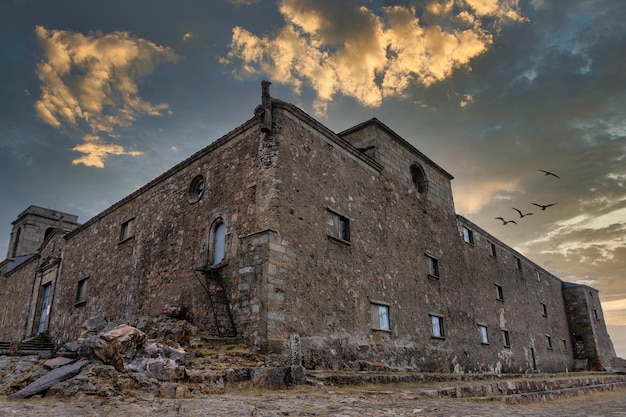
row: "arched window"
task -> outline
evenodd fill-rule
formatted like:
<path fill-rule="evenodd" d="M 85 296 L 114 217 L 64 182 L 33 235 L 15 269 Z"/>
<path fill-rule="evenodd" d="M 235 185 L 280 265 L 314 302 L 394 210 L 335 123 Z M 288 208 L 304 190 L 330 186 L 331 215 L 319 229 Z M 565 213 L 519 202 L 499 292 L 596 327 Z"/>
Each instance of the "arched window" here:
<path fill-rule="evenodd" d="M 213 228 L 212 239 L 212 264 L 215 265 L 220 263 L 224 260 L 225 254 L 225 237 L 226 227 L 224 223 L 219 219 L 215 224 Z"/>
<path fill-rule="evenodd" d="M 413 183 L 417 190 L 419 194 L 424 194 L 428 191 L 428 187 L 429 183 L 424 170 L 419 164 L 413 163 L 410 168 L 411 175 Z"/>
<path fill-rule="evenodd" d="M 50 235 L 54 232 L 55 228 L 51 227 L 50 227 L 45 230 L 44 239 L 44 241 L 47 240 Z"/>

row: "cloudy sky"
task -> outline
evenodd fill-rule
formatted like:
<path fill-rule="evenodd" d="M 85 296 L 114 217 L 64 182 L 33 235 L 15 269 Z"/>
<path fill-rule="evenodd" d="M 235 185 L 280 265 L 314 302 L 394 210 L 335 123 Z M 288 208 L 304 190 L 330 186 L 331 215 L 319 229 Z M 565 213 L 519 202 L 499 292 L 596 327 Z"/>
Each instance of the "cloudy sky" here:
<path fill-rule="evenodd" d="M 82 223 L 251 117 L 260 99 L 260 80 L 272 80 L 272 95 L 297 105 L 337 132 L 375 116 L 455 176 L 453 183 L 457 211 L 564 280 L 588 284 L 600 290 L 607 323 L 618 353 L 626 358 L 626 42 L 626 18 L 623 0 L 429 0 L 425 1 L 273 0 L 132 0 L 0 0 L 0 237 L 0 255 L 6 255 L 11 221 L 30 204 L 75 213 Z M 556 204 L 543 211 L 533 204 Z M 503 226 L 497 217 L 518 222 Z M 512 208 L 533 214 L 521 218 Z M 561 178 L 546 175 L 538 170 L 549 170 Z"/>

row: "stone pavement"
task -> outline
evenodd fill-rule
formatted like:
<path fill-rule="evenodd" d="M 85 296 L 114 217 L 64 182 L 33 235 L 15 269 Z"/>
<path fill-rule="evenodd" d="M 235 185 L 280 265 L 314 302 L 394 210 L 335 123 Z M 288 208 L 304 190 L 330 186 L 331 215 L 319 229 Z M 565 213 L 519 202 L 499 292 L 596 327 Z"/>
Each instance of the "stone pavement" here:
<path fill-rule="evenodd" d="M 180 399 L 170 399 L 158 398 L 148 393 L 138 393 L 136 397 L 103 399 L 94 397 L 70 399 L 44 398 L 24 400 L 15 400 L 0 396 L 0 417 L 18 416 L 41 417 L 81 416 L 138 417 L 210 416 L 231 417 L 252 416 L 259 417 L 282 416 L 326 416 L 349 417 L 410 416 L 422 417 L 509 416 L 532 417 L 544 416 L 559 417 L 626 417 L 626 389 L 620 388 L 615 390 L 532 404 L 510 404 L 451 398 L 429 398 L 424 396 L 422 386 L 407 383 L 403 384 L 377 385 L 351 387 L 304 386 L 287 390 L 273 391 L 246 390 L 242 391 L 228 391 L 224 394 L 206 396 L 202 398 Z"/>

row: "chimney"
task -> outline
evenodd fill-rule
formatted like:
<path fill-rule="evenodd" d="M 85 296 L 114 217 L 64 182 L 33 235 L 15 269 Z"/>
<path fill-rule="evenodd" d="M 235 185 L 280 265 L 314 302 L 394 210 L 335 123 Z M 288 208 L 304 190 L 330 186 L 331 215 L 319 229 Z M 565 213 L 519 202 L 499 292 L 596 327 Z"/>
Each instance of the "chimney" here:
<path fill-rule="evenodd" d="M 262 96 L 261 111 L 259 114 L 259 119 L 261 131 L 268 133 L 272 133 L 272 100 L 270 94 L 270 88 L 271 82 L 264 80 L 262 82 Z"/>

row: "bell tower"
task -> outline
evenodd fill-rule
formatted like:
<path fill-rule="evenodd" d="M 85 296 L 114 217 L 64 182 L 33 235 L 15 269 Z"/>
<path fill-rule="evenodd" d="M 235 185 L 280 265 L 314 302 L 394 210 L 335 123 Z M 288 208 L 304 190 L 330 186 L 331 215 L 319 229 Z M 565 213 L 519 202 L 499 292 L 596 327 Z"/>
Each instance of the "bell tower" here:
<path fill-rule="evenodd" d="M 6 258 L 8 259 L 37 252 L 46 239 L 53 230 L 59 229 L 69 232 L 78 226 L 78 216 L 58 211 L 36 206 L 30 206 L 18 215 L 17 219 L 12 222 L 12 230 Z"/>

